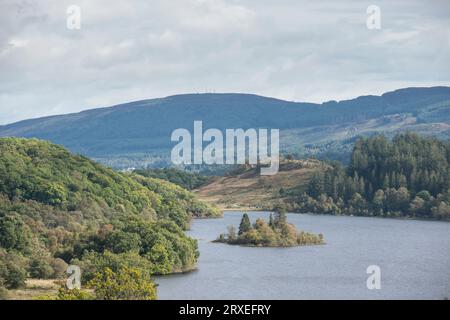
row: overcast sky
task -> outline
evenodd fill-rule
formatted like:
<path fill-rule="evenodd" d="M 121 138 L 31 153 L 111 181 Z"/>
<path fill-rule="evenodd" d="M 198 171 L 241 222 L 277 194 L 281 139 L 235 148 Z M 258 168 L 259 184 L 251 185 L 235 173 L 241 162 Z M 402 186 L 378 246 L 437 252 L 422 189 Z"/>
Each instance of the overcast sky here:
<path fill-rule="evenodd" d="M 100 0 L 30 0 L 24 1 L 0 0 L 0 125 L 32 117 L 72 112 L 137 100 L 162 97 L 182 93 L 221 92 L 239 92 L 260 94 L 289 100 L 315 102 L 346 99 L 367 94 L 380 94 L 386 91 L 411 86 L 450 85 L 450 1 L 444 0 L 365 1 L 233 0 L 125 0 L 118 1 Z M 367 7 L 373 4 L 381 8 L 381 30 L 370 30 L 366 27 Z M 69 30 L 66 26 L 68 5 L 78 5 L 81 10 L 81 30 Z"/>

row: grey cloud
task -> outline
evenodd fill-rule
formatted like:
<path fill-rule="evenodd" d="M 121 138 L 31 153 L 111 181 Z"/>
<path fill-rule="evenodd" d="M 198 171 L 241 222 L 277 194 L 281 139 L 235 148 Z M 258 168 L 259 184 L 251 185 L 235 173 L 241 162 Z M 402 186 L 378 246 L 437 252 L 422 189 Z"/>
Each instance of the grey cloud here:
<path fill-rule="evenodd" d="M 323 1 L 316 3 L 311 1 L 227 0 L 130 0 L 126 1 L 86 0 L 53 0 L 19 1 L 3 0 L 0 4 L 0 123 L 7 123 L 31 117 L 70 112 L 135 100 L 159 97 L 178 93 L 211 91 L 222 92 L 248 92 L 290 100 L 319 102 L 334 99 L 339 100 L 365 94 L 377 94 L 400 87 L 413 86 L 450 85 L 450 3 L 446 1 L 403 0 L 399 1 Z M 82 29 L 77 31 L 66 30 L 66 8 L 72 4 L 80 5 L 82 12 Z M 365 25 L 367 5 L 379 4 L 382 15 L 382 30 L 368 30 Z"/>

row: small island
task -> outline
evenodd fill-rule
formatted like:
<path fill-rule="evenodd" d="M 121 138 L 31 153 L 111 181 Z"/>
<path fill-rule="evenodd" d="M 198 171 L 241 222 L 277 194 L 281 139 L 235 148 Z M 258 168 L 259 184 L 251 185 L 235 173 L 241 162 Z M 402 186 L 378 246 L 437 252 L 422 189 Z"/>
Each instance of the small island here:
<path fill-rule="evenodd" d="M 225 243 L 232 245 L 242 245 L 264 247 L 286 247 L 325 244 L 324 239 L 322 234 L 313 234 L 302 231 L 298 233 L 295 226 L 287 222 L 286 210 L 282 207 L 278 207 L 274 214 L 270 214 L 269 222 L 267 223 L 263 218 L 258 218 L 254 224 L 251 224 L 248 214 L 244 213 L 241 220 L 238 232 L 236 234 L 236 229 L 233 225 L 228 227 L 228 233 L 220 235 L 214 242 Z"/>

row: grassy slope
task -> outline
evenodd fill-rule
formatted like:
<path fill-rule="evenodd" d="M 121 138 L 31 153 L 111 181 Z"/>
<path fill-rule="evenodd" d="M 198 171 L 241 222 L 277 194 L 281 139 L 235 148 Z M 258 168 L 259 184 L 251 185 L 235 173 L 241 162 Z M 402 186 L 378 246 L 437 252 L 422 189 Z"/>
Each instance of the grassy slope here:
<path fill-rule="evenodd" d="M 212 182 L 195 191 L 198 197 L 202 200 L 216 205 L 223 209 L 232 210 L 245 209 L 250 210 L 267 209 L 271 209 L 276 200 L 280 198 L 279 193 L 281 188 L 288 192 L 293 190 L 297 190 L 301 191 L 305 189 L 312 174 L 324 165 L 316 160 L 291 160 L 281 164 L 279 173 L 272 176 L 261 176 L 256 169 L 250 169 L 240 174 L 231 176 L 217 178 Z"/>

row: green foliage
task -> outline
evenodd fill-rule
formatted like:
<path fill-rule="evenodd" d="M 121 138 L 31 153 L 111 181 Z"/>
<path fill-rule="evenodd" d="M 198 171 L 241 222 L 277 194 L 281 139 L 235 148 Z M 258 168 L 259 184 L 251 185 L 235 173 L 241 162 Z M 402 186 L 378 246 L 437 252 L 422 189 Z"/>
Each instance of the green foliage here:
<path fill-rule="evenodd" d="M 107 219 L 112 216 L 128 214 L 138 214 L 152 218 L 169 218 L 186 229 L 192 216 L 200 217 L 205 216 L 219 215 L 218 210 L 197 201 L 194 196 L 187 191 L 170 183 L 156 179 L 147 179 L 141 176 L 122 174 L 100 165 L 84 157 L 71 154 L 61 147 L 50 143 L 33 139 L 0 138 L 0 192 L 12 199 L 24 201 L 33 200 L 65 211 L 81 213 L 87 219 Z"/>
<path fill-rule="evenodd" d="M 98 272 L 100 272 L 106 268 L 110 268 L 114 273 L 125 267 L 136 268 L 146 273 L 147 276 L 150 276 L 154 267 L 151 262 L 138 254 L 134 252 L 130 252 L 119 254 L 115 254 L 109 251 L 105 251 L 101 253 L 90 251 L 84 254 L 81 260 L 74 260 L 73 263 L 79 265 L 82 270 L 82 283 L 85 284 L 92 280 Z"/>
<path fill-rule="evenodd" d="M 208 183 L 212 178 L 197 173 L 185 171 L 173 168 L 164 168 L 162 169 L 143 169 L 135 170 L 135 173 L 147 177 L 151 178 L 155 178 L 165 180 L 180 186 L 185 189 L 190 190 L 196 189 Z"/>
<path fill-rule="evenodd" d="M 432 207 L 431 211 L 433 216 L 438 219 L 446 220 L 450 219 L 450 206 L 448 202 L 440 201 L 436 206 Z"/>
<path fill-rule="evenodd" d="M 75 262 L 82 267 L 84 283 L 93 279 L 96 274 L 109 267 L 114 273 L 134 267 L 140 274 L 149 278 L 151 274 L 164 274 L 192 269 L 196 264 L 199 254 L 196 241 L 186 236 L 184 232 L 189 226 L 192 217 L 219 216 L 219 210 L 197 200 L 192 193 L 167 181 L 131 174 L 119 173 L 80 156 L 71 154 L 61 147 L 47 142 L 31 139 L 0 138 L 0 279 L 6 288 L 17 288 L 23 286 L 27 276 L 38 278 L 63 278 L 68 262 Z M 63 291 L 58 298 L 82 298 L 76 293 Z"/>
<path fill-rule="evenodd" d="M 133 175 L 133 178 L 144 186 L 149 190 L 159 195 L 161 199 L 156 205 L 155 209 L 158 213 L 158 217 L 162 219 L 169 219 L 173 221 L 183 228 L 188 228 L 190 220 L 193 217 L 201 218 L 204 217 L 220 217 L 222 214 L 217 208 L 198 201 L 193 194 L 182 188 L 166 181 L 152 178 L 147 178 L 137 175 Z"/>
<path fill-rule="evenodd" d="M 247 213 L 244 213 L 241 220 L 239 228 L 238 235 L 241 235 L 246 232 L 250 231 L 252 227 L 251 224 L 249 217 Z"/>
<path fill-rule="evenodd" d="M 26 251 L 29 247 L 30 243 L 30 231 L 28 227 L 24 222 L 21 216 L 14 212 L 6 212 L 0 208 L 0 247 L 10 250 Z"/>
<path fill-rule="evenodd" d="M 135 268 L 121 265 L 116 271 L 108 267 L 103 267 L 93 275 L 89 282 L 86 284 L 87 290 L 77 289 L 69 289 L 62 285 L 56 296 L 42 296 L 37 299 L 42 300 L 155 300 L 157 297 L 157 291 L 156 286 L 150 277 L 149 273 L 145 272 L 139 268 Z"/>
<path fill-rule="evenodd" d="M 228 227 L 228 234 L 221 234 L 215 241 L 229 244 L 258 246 L 269 247 L 286 247 L 302 245 L 310 245 L 323 244 L 324 242 L 323 235 L 317 235 L 303 232 L 297 233 L 295 226 L 287 222 L 285 210 L 279 209 L 278 214 L 284 215 L 284 218 L 279 219 L 271 224 L 267 224 L 264 219 L 258 218 L 254 224 L 254 225 L 244 231 L 240 227 L 240 231 L 237 237 L 233 226 Z M 241 222 L 241 226 L 247 224 L 248 215 L 244 214 Z"/>
<path fill-rule="evenodd" d="M 56 298 L 50 297 L 42 297 L 43 300 L 95 300 L 95 295 L 89 292 L 74 288 L 75 289 L 68 289 L 64 287 L 61 287 L 58 291 Z"/>
<path fill-rule="evenodd" d="M 91 201 L 114 208 L 121 205 L 130 212 L 137 213 L 144 211 L 157 201 L 154 194 L 146 190 L 138 183 L 127 177 L 95 163 L 81 156 L 73 155 L 61 147 L 42 141 L 31 139 L 1 138 L 0 143 L 0 175 L 2 179 L 0 185 L 0 192 L 12 198 L 23 200 L 33 200 L 69 211 L 83 210 L 85 203 Z"/>
<path fill-rule="evenodd" d="M 53 271 L 51 278 L 60 279 L 65 277 L 68 266 L 68 264 L 63 260 L 59 258 L 55 258 L 57 259 L 51 259 L 50 264 L 51 267 Z"/>
<path fill-rule="evenodd" d="M 156 286 L 151 279 L 142 274 L 141 270 L 125 267 L 114 273 L 110 268 L 106 268 L 102 271 L 97 273 L 93 279 L 89 282 L 88 286 L 94 290 L 96 299 L 101 300 L 156 300 L 157 296 L 156 290 Z"/>
<path fill-rule="evenodd" d="M 29 274 L 32 278 L 47 279 L 48 279 L 54 276 L 55 272 L 54 270 L 50 264 L 49 259 L 44 257 L 35 257 L 33 258 L 32 258 L 29 264 L 29 269 L 28 267 Z"/>
<path fill-rule="evenodd" d="M 321 173 L 315 173 L 312 177 L 308 185 L 308 190 L 307 192 L 311 197 L 315 198 L 321 195 L 324 191 L 324 184 L 323 177 Z"/>
<path fill-rule="evenodd" d="M 21 254 L 14 252 L 8 252 L 5 250 L 0 248 L 0 281 L 5 288 L 10 289 L 16 289 L 24 286 L 27 275 L 27 260 Z"/>
<path fill-rule="evenodd" d="M 274 227 L 281 226 L 287 223 L 287 218 L 286 214 L 287 210 L 286 205 L 283 203 L 280 202 L 275 205 L 273 210 L 275 211 L 275 218 L 272 223 Z"/>
<path fill-rule="evenodd" d="M 274 219 L 273 217 L 273 213 L 270 213 L 269 220 L 269 225 L 272 229 L 275 225 Z"/>
<path fill-rule="evenodd" d="M 319 244 L 323 244 L 324 242 L 324 238 L 322 234 L 314 235 L 316 234 L 307 233 L 302 231 L 299 235 L 297 240 L 299 245 Z"/>
<path fill-rule="evenodd" d="M 391 142 L 382 136 L 361 139 L 356 142 L 348 169 L 334 162 L 323 174 L 317 174 L 311 179 L 307 194 L 303 194 L 294 201 L 295 211 L 339 214 L 394 216 L 412 216 L 442 219 L 450 219 L 447 209 L 450 205 L 447 194 L 450 188 L 450 144 L 431 138 L 426 138 L 410 133 L 396 135 Z"/>
<path fill-rule="evenodd" d="M 89 281 L 93 274 L 105 267 L 109 267 L 116 272 L 120 267 L 126 266 L 133 267 L 148 271 L 152 274 L 165 274 L 193 269 L 199 255 L 196 240 L 186 237 L 183 231 L 174 223 L 170 221 L 147 222 L 137 218 L 116 221 L 110 230 L 102 231 L 88 236 L 77 244 L 74 251 L 74 263 L 80 265 L 84 271 L 83 276 L 85 281 Z"/>
<path fill-rule="evenodd" d="M 108 234 L 104 240 L 106 247 L 114 253 L 118 253 L 118 254 L 127 252 L 132 251 L 139 252 L 141 245 L 141 240 L 138 234 L 134 233 L 128 233 L 121 230 L 117 230 Z"/>

